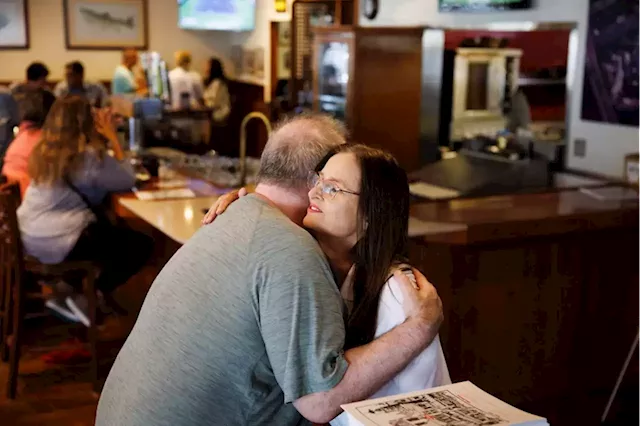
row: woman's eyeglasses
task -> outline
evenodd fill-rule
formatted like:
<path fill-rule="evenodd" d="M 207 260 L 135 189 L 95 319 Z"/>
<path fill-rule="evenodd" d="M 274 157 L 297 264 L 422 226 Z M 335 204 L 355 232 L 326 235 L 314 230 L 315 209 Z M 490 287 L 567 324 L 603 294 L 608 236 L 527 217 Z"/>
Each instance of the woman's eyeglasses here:
<path fill-rule="evenodd" d="M 325 195 L 328 199 L 333 199 L 339 193 L 343 193 L 355 195 L 360 195 L 359 193 L 342 189 L 338 187 L 335 183 L 331 182 L 324 181 L 321 175 L 317 172 L 311 172 L 309 175 L 308 185 L 310 190 L 318 187 L 324 198 Z"/>

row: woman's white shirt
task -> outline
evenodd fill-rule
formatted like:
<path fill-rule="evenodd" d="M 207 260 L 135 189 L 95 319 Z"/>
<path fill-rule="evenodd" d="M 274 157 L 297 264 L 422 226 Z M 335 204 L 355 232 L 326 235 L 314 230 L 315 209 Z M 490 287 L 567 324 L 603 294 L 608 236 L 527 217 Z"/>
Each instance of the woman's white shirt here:
<path fill-rule="evenodd" d="M 215 123 L 224 123 L 227 119 L 231 111 L 231 103 L 228 88 L 225 82 L 220 79 L 214 79 L 207 87 L 204 92 L 204 100 L 207 107 L 212 109 L 212 117 Z"/>
<path fill-rule="evenodd" d="M 439 337 L 437 335 L 432 343 L 402 371 L 369 398 L 377 398 L 415 391 L 451 384 L 451 380 Z M 403 296 L 398 281 L 392 276 L 384 286 L 380 296 L 375 337 L 379 337 L 405 321 L 406 317 L 402 307 Z M 351 271 L 341 289 L 341 293 L 349 310 L 353 307 L 353 285 Z M 330 422 L 332 426 L 342 426 L 349 425 L 349 418 L 343 413 Z"/>

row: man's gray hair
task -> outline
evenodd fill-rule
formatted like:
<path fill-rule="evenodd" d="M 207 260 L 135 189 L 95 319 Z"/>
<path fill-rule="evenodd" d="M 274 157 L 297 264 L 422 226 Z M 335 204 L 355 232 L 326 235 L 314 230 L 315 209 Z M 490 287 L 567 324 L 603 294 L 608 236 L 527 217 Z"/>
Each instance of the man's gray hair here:
<path fill-rule="evenodd" d="M 291 189 L 298 189 L 306 187 L 309 174 L 328 153 L 329 151 L 346 142 L 347 134 L 345 126 L 339 121 L 326 115 L 318 114 L 304 114 L 291 117 L 279 123 L 271 134 L 262 154 L 260 168 L 257 179 L 258 183 L 263 183 Z"/>

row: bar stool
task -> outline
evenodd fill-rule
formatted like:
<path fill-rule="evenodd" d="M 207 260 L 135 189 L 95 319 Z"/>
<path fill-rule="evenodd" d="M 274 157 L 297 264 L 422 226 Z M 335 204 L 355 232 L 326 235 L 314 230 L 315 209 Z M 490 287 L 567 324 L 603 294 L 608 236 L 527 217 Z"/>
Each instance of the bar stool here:
<path fill-rule="evenodd" d="M 20 198 L 20 192 L 18 182 L 0 183 L 0 349 L 0 356 L 3 362 L 9 361 L 9 372 L 6 393 L 8 399 L 15 399 L 16 395 L 23 322 L 27 317 L 24 308 L 25 300 L 43 297 L 38 293 L 27 293 L 27 274 L 44 279 L 63 279 L 72 273 L 82 277 L 83 289 L 89 303 L 89 314 L 91 322 L 88 332 L 91 360 L 90 368 L 93 381 L 93 391 L 98 392 L 97 328 L 96 323 L 97 299 L 94 282 L 100 270 L 93 262 L 64 262 L 53 265 L 43 264 L 30 257 L 24 257 L 22 243 L 19 231 L 16 213 Z"/>

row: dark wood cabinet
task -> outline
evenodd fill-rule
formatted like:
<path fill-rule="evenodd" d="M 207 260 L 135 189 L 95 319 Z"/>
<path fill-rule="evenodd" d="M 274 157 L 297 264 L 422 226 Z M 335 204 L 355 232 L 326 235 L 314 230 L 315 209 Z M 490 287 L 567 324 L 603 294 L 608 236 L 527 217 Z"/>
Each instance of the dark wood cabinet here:
<path fill-rule="evenodd" d="M 423 28 L 394 28 L 329 27 L 314 29 L 313 48 L 313 107 L 315 111 L 324 111 L 344 120 L 354 141 L 384 149 L 392 153 L 407 171 L 415 170 L 421 166 L 420 137 L 422 47 Z"/>

